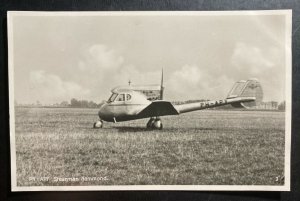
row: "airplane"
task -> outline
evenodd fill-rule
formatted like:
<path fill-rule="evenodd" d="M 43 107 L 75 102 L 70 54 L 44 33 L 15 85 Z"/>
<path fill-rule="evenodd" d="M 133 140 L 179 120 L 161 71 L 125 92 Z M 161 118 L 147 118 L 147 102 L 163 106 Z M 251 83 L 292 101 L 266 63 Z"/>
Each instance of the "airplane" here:
<path fill-rule="evenodd" d="M 230 105 L 236 108 L 249 108 L 261 104 L 263 97 L 263 91 L 260 82 L 254 78 L 246 80 L 241 80 L 235 83 L 225 99 L 216 100 L 212 101 L 212 100 L 176 105 L 168 101 L 163 100 L 163 94 L 164 90 L 163 81 L 163 72 L 162 70 L 161 85 L 131 85 L 130 80 L 128 86 L 122 86 L 116 87 L 111 90 L 112 93 L 108 101 L 101 105 L 98 114 L 99 120 L 94 123 L 93 128 L 103 128 L 103 121 L 116 123 L 119 122 L 139 119 L 146 118 L 150 118 L 146 126 L 149 129 L 163 129 L 162 121 L 160 117 L 170 115 L 177 115 L 189 112 L 226 105 Z"/>

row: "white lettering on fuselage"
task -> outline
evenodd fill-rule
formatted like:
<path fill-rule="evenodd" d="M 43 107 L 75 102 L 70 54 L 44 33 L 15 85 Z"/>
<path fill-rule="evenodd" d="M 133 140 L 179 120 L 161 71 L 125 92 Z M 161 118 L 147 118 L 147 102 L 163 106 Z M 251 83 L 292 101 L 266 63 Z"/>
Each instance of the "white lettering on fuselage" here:
<path fill-rule="evenodd" d="M 211 101 L 201 102 L 200 105 L 201 108 L 205 108 L 221 105 L 225 105 L 227 102 L 227 100 L 220 100 L 216 101 Z"/>

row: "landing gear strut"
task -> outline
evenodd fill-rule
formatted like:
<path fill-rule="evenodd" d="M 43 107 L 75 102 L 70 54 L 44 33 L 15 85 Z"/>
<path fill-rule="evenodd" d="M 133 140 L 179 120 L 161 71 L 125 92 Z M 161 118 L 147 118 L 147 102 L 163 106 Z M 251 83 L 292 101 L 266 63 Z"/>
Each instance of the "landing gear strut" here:
<path fill-rule="evenodd" d="M 101 120 L 96 121 L 93 125 L 93 128 L 102 128 L 103 126 L 103 121 Z"/>
<path fill-rule="evenodd" d="M 147 124 L 147 128 L 150 129 L 157 129 L 161 130 L 163 129 L 163 125 L 161 119 L 158 117 L 151 117 Z"/>

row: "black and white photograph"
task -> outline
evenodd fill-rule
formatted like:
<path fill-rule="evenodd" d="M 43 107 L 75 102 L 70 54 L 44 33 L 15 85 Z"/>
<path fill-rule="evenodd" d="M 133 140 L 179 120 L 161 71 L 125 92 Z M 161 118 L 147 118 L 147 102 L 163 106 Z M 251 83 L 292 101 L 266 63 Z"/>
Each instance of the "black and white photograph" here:
<path fill-rule="evenodd" d="M 7 25 L 8 37 L 9 91 L 11 178 L 11 191 L 122 190 L 171 190 L 290 191 L 291 114 L 292 68 L 291 44 L 292 10 L 262 10 L 258 11 L 170 11 L 54 12 L 9 11 Z"/>

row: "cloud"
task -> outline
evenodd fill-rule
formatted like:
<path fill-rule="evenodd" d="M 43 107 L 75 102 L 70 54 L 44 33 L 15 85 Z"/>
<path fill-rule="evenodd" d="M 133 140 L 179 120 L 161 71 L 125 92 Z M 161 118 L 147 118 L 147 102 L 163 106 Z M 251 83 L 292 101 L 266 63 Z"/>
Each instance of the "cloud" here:
<path fill-rule="evenodd" d="M 90 98 L 95 101 L 105 99 L 109 96 L 111 88 L 122 85 L 127 85 L 129 80 L 135 85 L 160 84 L 161 76 L 161 71 L 150 69 L 147 71 L 140 69 L 134 65 L 126 63 L 124 57 L 114 50 L 102 44 L 98 44 L 87 48 L 84 52 L 83 58 L 78 65 L 79 70 L 84 72 L 80 73 L 81 83 L 86 85 L 91 89 Z M 204 99 L 215 99 L 224 98 L 231 87 L 236 80 L 221 72 L 217 73 L 211 68 L 200 67 L 195 64 L 191 65 L 184 65 L 179 69 L 169 74 L 165 74 L 165 97 L 170 100 Z"/>
<path fill-rule="evenodd" d="M 196 65 L 184 65 L 182 68 L 172 73 L 166 83 L 166 93 L 169 99 L 179 100 L 200 99 L 216 99 L 225 98 L 225 97 L 235 81 L 223 75 L 217 77 L 207 68 L 200 68 Z"/>
<path fill-rule="evenodd" d="M 119 73 L 120 69 L 125 65 L 123 57 L 116 51 L 110 47 L 103 44 L 97 44 L 83 48 L 81 55 L 78 61 L 78 68 L 73 70 L 77 72 L 75 80 L 79 80 L 82 85 L 90 89 L 91 92 L 88 98 L 94 101 L 100 101 L 107 98 L 109 96 L 111 87 L 114 82 L 114 75 Z"/>
<path fill-rule="evenodd" d="M 137 69 L 134 65 L 126 65 L 119 69 L 119 71 L 113 75 L 113 79 L 110 81 L 116 85 L 122 85 L 127 84 L 129 80 L 130 80 L 133 85 L 137 85 L 142 84 L 142 85 L 149 84 L 160 84 L 161 76 L 161 71 L 154 71 L 142 72 Z"/>
<path fill-rule="evenodd" d="M 255 76 L 260 74 L 264 71 L 269 70 L 274 67 L 274 63 L 272 62 L 272 58 L 270 58 L 267 52 L 269 51 L 264 51 L 260 48 L 254 46 L 239 42 L 240 43 L 237 43 L 234 49 L 233 54 L 231 58 L 231 63 L 236 69 L 240 71 L 244 71 L 252 76 Z"/>
<path fill-rule="evenodd" d="M 54 74 L 49 74 L 43 71 L 33 71 L 30 75 L 30 81 L 32 88 L 31 93 L 34 98 L 43 102 L 59 102 L 65 100 L 69 100 L 74 97 L 80 99 L 92 100 L 96 102 L 107 99 L 110 94 L 110 90 L 116 86 L 127 85 L 129 80 L 135 85 L 160 84 L 161 76 L 161 70 L 156 68 L 147 70 L 138 67 L 132 64 L 127 63 L 119 51 L 113 49 L 102 44 L 97 44 L 84 49 L 81 56 L 78 61 L 78 67 L 73 70 L 75 76 L 69 78 L 75 81 L 67 81 Z M 257 47 L 243 43 L 237 43 L 229 60 L 230 63 L 224 64 L 224 68 L 216 68 L 216 66 L 207 67 L 203 64 L 196 63 L 183 65 L 172 72 L 170 69 L 165 71 L 165 98 L 169 100 L 209 99 L 213 100 L 216 99 L 225 98 L 234 83 L 239 80 L 254 77 L 264 81 L 267 73 L 261 73 L 277 69 L 271 61 L 278 62 L 276 56 L 281 54 L 277 49 L 271 48 L 266 52 Z M 274 86 L 268 83 L 263 83 L 265 88 L 270 91 L 267 85 Z M 228 64 L 231 68 L 225 68 Z"/>
<path fill-rule="evenodd" d="M 176 71 L 173 72 L 166 84 L 166 87 L 168 87 L 168 90 L 176 92 L 179 96 L 183 95 L 187 91 L 191 91 L 191 89 L 196 88 L 201 84 L 200 82 L 202 75 L 202 73 L 198 67 L 194 65 L 185 65 L 180 69 Z"/>
<path fill-rule="evenodd" d="M 232 76 L 238 79 L 258 78 L 262 85 L 264 93 L 264 100 L 267 101 L 271 100 L 282 101 L 282 97 L 284 97 L 285 91 L 285 79 L 283 75 L 285 74 L 285 49 L 275 46 L 268 46 L 263 48 L 256 46 L 244 43 L 236 43 L 230 62 L 231 67 L 232 67 L 230 71 Z"/>
<path fill-rule="evenodd" d="M 160 84 L 160 71 L 155 71 L 141 72 L 138 68 L 131 64 L 126 63 L 124 57 L 117 51 L 113 49 L 102 44 L 97 44 L 86 48 L 82 53 L 82 56 L 78 63 L 77 71 L 79 71 L 77 80 L 81 79 L 80 83 L 89 88 L 91 92 L 89 98 L 95 101 L 97 101 L 105 99 L 109 96 L 111 88 L 121 85 L 128 85 L 129 80 L 134 84 Z"/>
<path fill-rule="evenodd" d="M 86 49 L 83 53 L 83 59 L 79 61 L 78 68 L 83 71 L 88 71 L 92 73 L 95 72 L 104 71 L 109 70 L 109 71 L 117 69 L 124 63 L 124 61 L 123 57 L 118 55 L 113 49 L 110 49 L 106 46 L 102 44 L 95 44 L 97 45 L 93 45 Z"/>
<path fill-rule="evenodd" d="M 76 98 L 80 99 L 85 96 L 89 94 L 89 90 L 85 89 L 78 84 L 76 83 L 62 80 L 59 76 L 53 74 L 49 74 L 44 71 L 32 71 L 29 76 L 30 86 L 30 90 L 31 96 L 35 98 L 36 102 L 37 100 L 39 101 L 46 104 L 55 103 L 65 100 L 69 100 L 72 98 Z"/>

